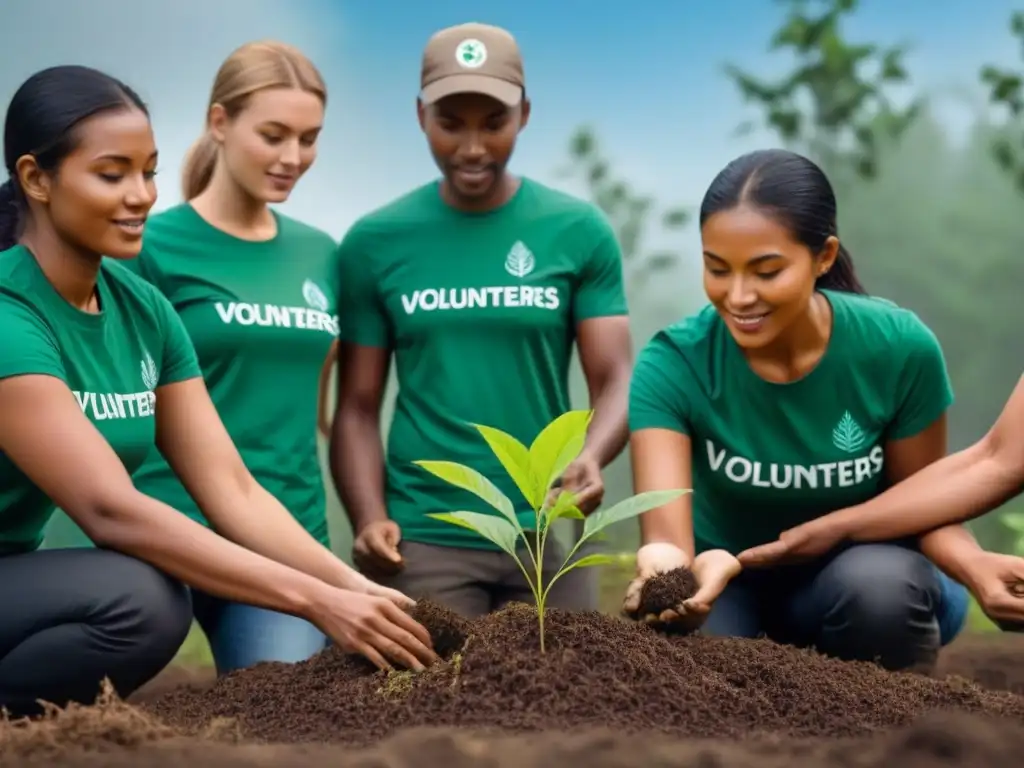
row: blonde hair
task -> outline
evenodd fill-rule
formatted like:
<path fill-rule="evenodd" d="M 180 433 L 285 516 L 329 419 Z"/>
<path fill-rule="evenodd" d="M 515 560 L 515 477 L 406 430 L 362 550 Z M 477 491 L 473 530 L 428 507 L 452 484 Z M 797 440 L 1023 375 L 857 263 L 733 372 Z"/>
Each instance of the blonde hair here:
<path fill-rule="evenodd" d="M 307 57 L 294 47 L 275 41 L 258 41 L 245 44 L 231 53 L 218 70 L 211 92 L 208 109 L 216 104 L 221 105 L 231 119 L 243 111 L 253 93 L 269 88 L 282 87 L 299 88 L 316 96 L 326 105 L 326 86 L 318 70 Z M 182 173 L 182 188 L 185 201 L 195 198 L 209 185 L 217 162 L 218 146 L 207 130 L 192 146 L 186 156 Z"/>

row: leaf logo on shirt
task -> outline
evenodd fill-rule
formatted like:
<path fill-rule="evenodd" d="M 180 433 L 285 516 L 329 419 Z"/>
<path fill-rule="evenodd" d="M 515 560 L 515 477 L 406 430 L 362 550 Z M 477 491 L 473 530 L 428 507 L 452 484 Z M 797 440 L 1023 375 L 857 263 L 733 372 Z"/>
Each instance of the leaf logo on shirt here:
<path fill-rule="evenodd" d="M 504 265 L 507 272 L 514 277 L 523 278 L 532 272 L 535 266 L 535 258 L 531 251 L 519 240 L 512 247 L 507 256 Z"/>
<path fill-rule="evenodd" d="M 845 411 L 842 417 L 832 432 L 832 441 L 835 446 L 846 453 L 854 453 L 860 450 L 867 440 L 867 436 L 848 411 Z"/>
<path fill-rule="evenodd" d="M 327 311 L 329 305 L 329 301 L 323 291 L 311 280 L 306 279 L 302 287 L 303 298 L 310 307 L 322 311 Z"/>
<path fill-rule="evenodd" d="M 144 354 L 141 363 L 141 375 L 142 381 L 147 391 L 154 391 L 158 385 L 159 379 L 159 374 L 156 365 L 154 361 L 148 352 L 144 350 Z"/>

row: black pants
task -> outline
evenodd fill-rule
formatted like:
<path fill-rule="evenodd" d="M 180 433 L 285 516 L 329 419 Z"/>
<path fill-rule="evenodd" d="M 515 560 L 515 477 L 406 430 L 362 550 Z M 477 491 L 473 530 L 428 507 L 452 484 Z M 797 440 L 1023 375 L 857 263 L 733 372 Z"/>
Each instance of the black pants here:
<path fill-rule="evenodd" d="M 156 675 L 172 660 L 190 630 L 192 612 L 187 588 L 143 561 L 111 551 L 82 548 L 39 551 L 0 558 L 0 706 L 7 708 L 15 718 L 40 714 L 39 699 L 62 707 L 72 702 L 94 703 L 105 676 L 123 698 Z"/>

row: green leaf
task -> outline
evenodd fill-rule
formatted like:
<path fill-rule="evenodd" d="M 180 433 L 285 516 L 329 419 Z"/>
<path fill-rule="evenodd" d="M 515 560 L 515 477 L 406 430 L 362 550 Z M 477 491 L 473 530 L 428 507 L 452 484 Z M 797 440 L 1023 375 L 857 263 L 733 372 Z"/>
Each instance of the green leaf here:
<path fill-rule="evenodd" d="M 558 520 L 563 518 L 572 519 L 585 519 L 585 517 L 575 504 L 576 498 L 576 494 L 566 491 L 561 491 L 558 496 L 554 505 L 549 508 L 545 508 L 542 513 L 541 529 L 542 531 Z"/>
<path fill-rule="evenodd" d="M 476 470 L 454 462 L 421 460 L 413 462 L 432 474 L 453 485 L 473 493 L 499 511 L 518 531 L 522 529 L 516 516 L 512 502 L 489 480 Z"/>
<path fill-rule="evenodd" d="M 578 559 L 565 567 L 558 574 L 562 575 L 576 568 L 606 565 L 619 564 L 620 558 L 614 555 L 601 553 L 590 554 Z"/>
<path fill-rule="evenodd" d="M 469 529 L 498 546 L 507 553 L 516 558 L 516 542 L 518 535 L 518 529 L 503 519 L 494 515 L 488 514 L 464 511 L 427 514 L 428 517 Z"/>
<path fill-rule="evenodd" d="M 687 489 L 673 490 L 648 491 L 623 500 L 611 507 L 594 512 L 586 519 L 582 536 L 580 540 L 583 541 L 611 525 L 637 516 L 645 512 L 663 505 L 691 491 Z"/>
<path fill-rule="evenodd" d="M 578 456 L 583 448 L 592 413 L 590 410 L 573 410 L 562 414 L 546 426 L 534 440 L 529 450 L 532 471 L 539 493 L 546 494 L 553 483 Z"/>
<path fill-rule="evenodd" d="M 514 437 L 498 429 L 482 425 L 474 425 L 480 433 L 526 500 L 535 510 L 544 503 L 544 495 L 537 492 L 537 484 L 532 469 L 529 449 Z"/>

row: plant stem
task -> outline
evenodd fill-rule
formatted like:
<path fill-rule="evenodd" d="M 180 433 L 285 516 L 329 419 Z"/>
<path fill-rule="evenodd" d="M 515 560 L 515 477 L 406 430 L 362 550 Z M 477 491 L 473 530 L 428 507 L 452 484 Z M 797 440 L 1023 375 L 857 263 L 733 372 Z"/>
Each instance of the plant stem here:
<path fill-rule="evenodd" d="M 536 567 L 537 586 L 536 593 L 540 640 L 540 650 L 543 655 L 545 651 L 544 626 L 544 616 L 545 592 L 543 582 L 543 571 L 542 567 L 543 555 L 542 551 L 543 547 L 543 533 L 539 530 L 540 526 L 538 524 Z"/>

